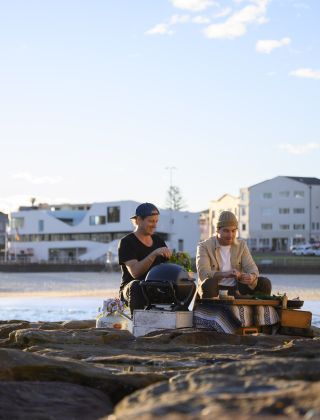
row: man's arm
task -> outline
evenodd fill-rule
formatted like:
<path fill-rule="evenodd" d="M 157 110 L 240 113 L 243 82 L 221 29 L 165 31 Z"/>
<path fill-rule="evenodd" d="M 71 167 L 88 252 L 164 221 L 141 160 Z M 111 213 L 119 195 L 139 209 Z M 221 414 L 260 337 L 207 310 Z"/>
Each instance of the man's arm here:
<path fill-rule="evenodd" d="M 240 282 L 245 284 L 252 289 L 256 289 L 259 273 L 257 266 L 254 261 L 247 245 L 245 244 L 244 243 L 244 248 L 241 260 L 242 260 L 242 264 L 243 270 L 239 279 Z"/>
<path fill-rule="evenodd" d="M 135 279 L 139 278 L 141 276 L 146 273 L 154 262 L 157 257 L 160 256 L 164 257 L 165 259 L 169 259 L 172 253 L 171 250 L 166 247 L 160 247 L 151 252 L 149 255 L 142 260 L 139 261 L 135 259 L 124 262 L 131 276 Z"/>

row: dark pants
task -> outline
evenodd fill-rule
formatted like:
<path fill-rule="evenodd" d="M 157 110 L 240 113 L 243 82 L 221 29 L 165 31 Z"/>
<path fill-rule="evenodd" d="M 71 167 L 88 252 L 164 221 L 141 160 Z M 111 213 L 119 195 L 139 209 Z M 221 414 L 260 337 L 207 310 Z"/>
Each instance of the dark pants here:
<path fill-rule="evenodd" d="M 143 294 L 141 285 L 140 284 L 140 280 L 131 280 L 122 290 L 122 296 L 130 310 L 132 315 L 134 309 L 144 309 L 147 304 Z"/>
<path fill-rule="evenodd" d="M 257 293 L 267 295 L 271 295 L 272 286 L 271 282 L 268 278 L 264 277 L 258 277 L 257 285 L 255 289 L 252 289 L 245 284 L 238 282 L 237 285 L 237 289 L 241 295 L 251 295 Z M 200 298 L 209 298 L 213 297 L 218 296 L 219 289 L 227 289 L 229 287 L 219 286 L 218 281 L 212 278 L 208 278 L 203 281 L 199 291 Z"/>

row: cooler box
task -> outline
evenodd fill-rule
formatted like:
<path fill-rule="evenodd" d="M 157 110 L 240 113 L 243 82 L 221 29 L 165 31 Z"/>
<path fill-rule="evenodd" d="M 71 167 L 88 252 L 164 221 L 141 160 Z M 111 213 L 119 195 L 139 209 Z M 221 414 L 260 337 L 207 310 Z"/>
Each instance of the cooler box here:
<path fill-rule="evenodd" d="M 128 326 L 129 331 L 135 336 L 141 336 L 153 331 L 169 329 L 187 328 L 193 326 L 193 311 L 178 311 L 174 312 L 161 310 L 133 310 L 133 320 Z"/>

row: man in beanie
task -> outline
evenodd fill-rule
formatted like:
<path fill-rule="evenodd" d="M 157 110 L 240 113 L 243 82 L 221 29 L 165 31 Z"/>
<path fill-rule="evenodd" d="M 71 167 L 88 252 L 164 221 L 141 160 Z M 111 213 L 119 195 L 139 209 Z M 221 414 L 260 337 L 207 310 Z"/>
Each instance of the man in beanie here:
<path fill-rule="evenodd" d="M 199 294 L 201 298 L 210 298 L 218 295 L 219 289 L 229 289 L 230 294 L 240 293 L 242 295 L 253 294 L 257 292 L 262 294 L 271 295 L 271 283 L 269 279 L 263 277 L 259 277 L 258 269 L 245 242 L 236 238 L 238 223 L 236 216 L 231 211 L 222 211 L 217 224 L 217 235 L 199 243 L 197 250 L 196 262 L 200 285 Z"/>
<path fill-rule="evenodd" d="M 135 228 L 134 232 L 127 235 L 120 240 L 118 250 L 119 262 L 122 272 L 122 281 L 120 287 L 120 298 L 126 302 L 133 314 L 133 309 L 144 309 L 146 303 L 143 294 L 139 281 L 144 280 L 149 270 L 153 267 L 168 260 L 172 253 L 167 247 L 165 243 L 155 232 L 159 218 L 159 211 L 156 206 L 151 203 L 143 203 L 137 207 L 135 213 L 131 218 L 134 222 Z"/>

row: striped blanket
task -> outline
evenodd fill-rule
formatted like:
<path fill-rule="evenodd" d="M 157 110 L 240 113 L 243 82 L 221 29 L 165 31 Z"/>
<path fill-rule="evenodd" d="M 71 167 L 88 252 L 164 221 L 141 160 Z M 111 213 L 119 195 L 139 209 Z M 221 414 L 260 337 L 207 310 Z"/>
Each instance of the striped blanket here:
<path fill-rule="evenodd" d="M 193 323 L 196 328 L 200 328 L 211 329 L 218 332 L 233 333 L 240 327 L 273 325 L 279 322 L 279 317 L 277 312 L 274 307 L 261 305 L 256 306 L 240 305 L 233 305 L 213 304 L 210 302 L 199 302 L 194 306 Z"/>

